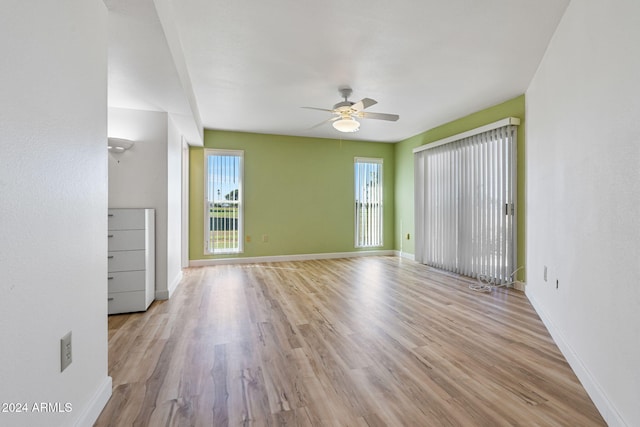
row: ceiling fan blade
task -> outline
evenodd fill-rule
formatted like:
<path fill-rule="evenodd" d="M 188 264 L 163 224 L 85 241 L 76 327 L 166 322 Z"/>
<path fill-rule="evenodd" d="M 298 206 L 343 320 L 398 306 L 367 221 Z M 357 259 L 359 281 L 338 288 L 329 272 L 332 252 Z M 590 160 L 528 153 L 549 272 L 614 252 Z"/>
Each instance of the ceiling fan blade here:
<path fill-rule="evenodd" d="M 341 117 L 339 116 L 335 117 L 333 117 L 323 121 L 307 129 L 307 130 L 311 130 L 321 126 L 329 122 L 331 122 L 339 119 Z"/>
<path fill-rule="evenodd" d="M 399 115 L 395 114 L 378 113 L 372 112 L 360 112 L 356 115 L 361 118 L 372 119 L 384 120 L 391 121 L 396 121 L 399 119 Z"/>
<path fill-rule="evenodd" d="M 323 108 L 309 107 L 299 107 L 301 108 L 315 110 L 323 111 L 328 112 L 334 112 L 334 110 L 327 109 Z"/>
<path fill-rule="evenodd" d="M 356 111 L 361 111 L 377 103 L 378 102 L 374 100 L 369 98 L 364 98 L 354 104 L 350 107 Z"/>

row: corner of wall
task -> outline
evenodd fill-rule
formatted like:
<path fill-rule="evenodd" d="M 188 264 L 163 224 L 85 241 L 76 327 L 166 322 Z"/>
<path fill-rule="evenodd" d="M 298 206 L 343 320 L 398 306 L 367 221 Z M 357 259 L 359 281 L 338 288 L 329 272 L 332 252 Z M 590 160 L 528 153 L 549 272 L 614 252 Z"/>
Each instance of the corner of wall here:
<path fill-rule="evenodd" d="M 155 294 L 155 299 L 160 300 L 167 300 L 171 298 L 171 297 L 178 287 L 180 283 L 183 278 L 183 271 L 179 271 L 177 275 L 173 279 L 170 284 L 167 290 L 157 290 Z"/>

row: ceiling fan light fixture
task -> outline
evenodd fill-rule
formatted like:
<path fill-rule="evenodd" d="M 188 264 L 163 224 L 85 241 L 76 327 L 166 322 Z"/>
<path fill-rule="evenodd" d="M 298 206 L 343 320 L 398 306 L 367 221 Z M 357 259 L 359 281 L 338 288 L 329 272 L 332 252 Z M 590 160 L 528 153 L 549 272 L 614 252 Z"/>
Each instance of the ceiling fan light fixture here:
<path fill-rule="evenodd" d="M 359 131 L 360 123 L 351 117 L 344 117 L 339 120 L 333 122 L 333 127 L 337 130 L 341 132 L 354 132 Z"/>

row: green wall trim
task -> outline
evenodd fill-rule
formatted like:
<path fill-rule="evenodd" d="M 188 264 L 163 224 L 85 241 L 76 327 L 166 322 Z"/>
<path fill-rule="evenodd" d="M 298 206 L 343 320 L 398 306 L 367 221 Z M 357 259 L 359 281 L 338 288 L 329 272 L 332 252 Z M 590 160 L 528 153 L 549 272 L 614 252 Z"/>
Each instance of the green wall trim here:
<path fill-rule="evenodd" d="M 351 252 L 369 251 L 354 247 L 354 157 L 376 157 L 384 160 L 384 246 L 369 250 L 392 250 L 394 246 L 394 200 L 395 152 L 393 144 L 373 142 L 351 141 L 210 130 L 204 130 L 204 147 L 190 147 L 190 175 L 189 260 Z M 204 255 L 204 148 L 212 148 L 244 150 L 244 231 L 245 237 L 244 252 L 236 255 Z"/>
<path fill-rule="evenodd" d="M 477 128 L 507 117 L 516 117 L 521 120 L 517 135 L 518 142 L 517 147 L 518 156 L 517 175 L 518 184 L 517 189 L 518 219 L 517 236 L 518 266 L 525 266 L 526 231 L 525 182 L 525 95 L 518 97 L 431 129 L 395 144 L 394 143 L 396 167 L 394 194 L 395 200 L 395 249 L 407 253 L 415 254 L 414 235 L 414 169 L 413 148 Z M 525 281 L 525 269 L 518 272 L 518 280 Z"/>

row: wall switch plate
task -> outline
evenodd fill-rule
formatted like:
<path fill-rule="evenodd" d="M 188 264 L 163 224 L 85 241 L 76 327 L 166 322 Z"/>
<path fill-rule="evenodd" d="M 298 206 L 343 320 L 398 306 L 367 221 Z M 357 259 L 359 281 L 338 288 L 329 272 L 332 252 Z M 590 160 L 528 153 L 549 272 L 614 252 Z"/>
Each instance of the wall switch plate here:
<path fill-rule="evenodd" d="M 251 242 L 251 237 L 252 236 L 248 235 L 246 237 L 246 242 L 249 243 Z"/>
<path fill-rule="evenodd" d="M 60 346 L 61 368 L 61 373 L 71 364 L 72 360 L 72 333 L 70 330 L 60 341 Z"/>
<path fill-rule="evenodd" d="M 268 243 L 269 239 L 268 235 L 266 234 L 265 233 L 262 237 L 263 244 L 264 243 Z"/>

